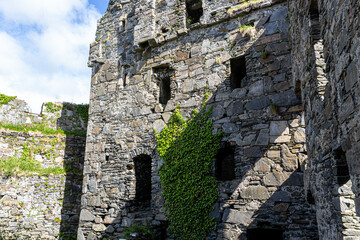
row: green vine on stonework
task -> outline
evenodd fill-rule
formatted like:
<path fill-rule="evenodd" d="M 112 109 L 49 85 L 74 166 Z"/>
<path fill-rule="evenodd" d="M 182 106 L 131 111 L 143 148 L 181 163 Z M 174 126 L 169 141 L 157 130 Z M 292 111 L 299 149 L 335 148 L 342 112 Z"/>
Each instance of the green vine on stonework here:
<path fill-rule="evenodd" d="M 54 113 L 58 111 L 62 110 L 62 106 L 60 105 L 55 104 L 51 102 L 48 102 L 44 103 L 44 104 L 46 108 L 47 112 Z"/>
<path fill-rule="evenodd" d="M 212 108 L 206 110 L 204 103 L 200 112 L 193 111 L 192 118 L 186 122 L 179 112 L 179 106 L 174 112 L 170 118 L 168 125 L 159 133 L 156 134 L 158 152 L 164 163 L 159 169 L 161 182 L 167 215 L 167 219 L 169 222 L 169 229 L 177 239 L 196 240 L 204 240 L 207 234 L 215 229 L 216 225 L 215 219 L 209 215 L 213 211 L 215 202 L 218 194 L 217 188 L 217 181 L 211 174 L 213 167 L 214 158 L 219 148 L 223 133 L 213 134 L 212 123 L 210 119 L 212 112 Z"/>
<path fill-rule="evenodd" d="M 15 96 L 9 96 L 2 94 L 0 94 L 0 105 L 6 104 L 15 99 L 17 97 Z"/>
<path fill-rule="evenodd" d="M 79 116 L 80 114 L 81 119 L 85 122 L 86 125 L 88 122 L 89 115 L 88 113 L 89 109 L 89 105 L 87 104 L 79 104 L 81 105 L 77 105 L 76 111 Z"/>

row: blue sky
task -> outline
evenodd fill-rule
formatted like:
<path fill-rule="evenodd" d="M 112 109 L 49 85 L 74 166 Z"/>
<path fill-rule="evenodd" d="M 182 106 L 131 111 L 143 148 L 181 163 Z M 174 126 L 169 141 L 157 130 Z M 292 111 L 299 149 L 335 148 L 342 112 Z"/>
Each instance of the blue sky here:
<path fill-rule="evenodd" d="M 15 96 L 28 102 L 33 112 L 39 113 L 42 102 L 51 101 L 65 101 L 79 103 L 88 103 L 89 97 L 91 70 L 87 67 L 89 44 L 95 39 L 96 25 L 97 21 L 106 10 L 109 0 L 0 0 L 0 93 Z"/>

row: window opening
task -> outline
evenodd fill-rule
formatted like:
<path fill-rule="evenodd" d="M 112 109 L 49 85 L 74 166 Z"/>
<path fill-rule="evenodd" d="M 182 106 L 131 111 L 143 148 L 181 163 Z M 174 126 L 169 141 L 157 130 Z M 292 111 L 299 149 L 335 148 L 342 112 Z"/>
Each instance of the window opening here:
<path fill-rule="evenodd" d="M 186 7 L 188 19 L 188 23 L 191 24 L 197 23 L 200 22 L 200 19 L 203 14 L 202 1 L 203 0 L 186 0 Z"/>
<path fill-rule="evenodd" d="M 167 103 L 171 98 L 171 77 L 173 74 L 173 70 L 168 66 L 165 66 L 156 68 L 153 69 L 154 75 L 155 77 L 159 86 L 160 93 L 159 94 L 159 103 L 166 105 Z"/>
<path fill-rule="evenodd" d="M 341 186 L 347 183 L 350 179 L 349 169 L 348 166 L 345 153 L 342 149 L 343 148 L 340 148 L 334 151 L 335 167 L 335 174 L 337 181 L 337 183 Z"/>
<path fill-rule="evenodd" d="M 235 166 L 234 159 L 235 151 L 233 147 L 227 146 L 224 148 L 219 149 L 217 156 L 216 154 L 215 169 L 215 177 L 219 180 L 225 180 L 223 181 L 229 180 L 233 180 L 235 177 Z"/>
<path fill-rule="evenodd" d="M 248 229 L 247 232 L 247 239 L 250 240 L 270 239 L 273 240 L 282 240 L 283 238 L 283 231 L 280 229 L 272 229 L 260 228 L 256 228 L 254 229 Z"/>
<path fill-rule="evenodd" d="M 311 205 L 315 205 L 315 200 L 310 190 L 308 190 L 306 197 L 307 202 Z"/>
<path fill-rule="evenodd" d="M 245 78 L 247 73 L 246 72 L 246 63 L 245 56 L 240 56 L 242 57 L 235 58 L 230 60 L 231 70 L 230 83 L 231 81 L 231 88 L 234 89 L 244 87 L 246 86 L 246 80 Z"/>
<path fill-rule="evenodd" d="M 314 51 L 315 64 L 313 70 L 314 78 L 316 79 L 317 91 L 319 96 L 321 100 L 324 100 L 324 96 L 326 87 L 328 80 L 326 76 L 326 64 L 324 56 L 324 51 L 323 40 L 321 37 L 321 33 L 320 16 L 318 6 L 318 0 L 312 0 L 311 3 L 309 12 L 310 14 L 310 19 L 311 29 L 310 27 L 311 35 L 312 47 Z"/>
<path fill-rule="evenodd" d="M 136 184 L 136 191 L 135 198 L 134 202 L 137 207 L 141 208 L 145 208 L 150 206 L 151 194 L 151 157 L 147 155 L 139 155 L 133 159 L 134 161 L 135 170 Z"/>

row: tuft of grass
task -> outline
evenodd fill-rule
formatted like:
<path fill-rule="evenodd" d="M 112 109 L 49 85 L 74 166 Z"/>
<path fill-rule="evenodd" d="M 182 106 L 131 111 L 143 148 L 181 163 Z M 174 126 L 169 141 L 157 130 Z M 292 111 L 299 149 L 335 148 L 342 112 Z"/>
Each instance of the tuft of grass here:
<path fill-rule="evenodd" d="M 66 131 L 59 129 L 53 129 L 49 127 L 42 123 L 29 125 L 27 124 L 21 124 L 17 125 L 9 123 L 1 123 L 0 121 L 0 128 L 4 128 L 10 130 L 21 132 L 27 132 L 31 131 L 35 132 L 37 131 L 47 135 L 55 135 L 59 134 L 64 135 L 79 136 L 86 137 L 86 131 Z"/>
<path fill-rule="evenodd" d="M 0 105 L 6 104 L 15 99 L 17 97 L 15 96 L 9 96 L 2 94 L 0 94 Z"/>
<path fill-rule="evenodd" d="M 131 237 L 131 233 L 142 233 L 146 234 L 153 235 L 153 233 L 150 229 L 149 227 L 141 226 L 134 225 L 134 226 L 129 227 L 125 229 L 124 233 L 126 238 L 127 238 Z"/>

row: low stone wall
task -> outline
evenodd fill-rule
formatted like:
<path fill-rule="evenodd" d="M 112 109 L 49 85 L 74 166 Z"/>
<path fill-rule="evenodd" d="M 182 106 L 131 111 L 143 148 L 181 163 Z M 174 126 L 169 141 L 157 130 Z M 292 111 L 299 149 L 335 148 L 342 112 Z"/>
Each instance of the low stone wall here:
<path fill-rule="evenodd" d="M 17 131 L 8 129 L 20 125 L 28 124 L 34 126 L 38 123 L 46 126 L 50 129 L 60 129 L 70 131 L 74 134 L 86 130 L 86 124 L 76 112 L 77 105 L 71 104 L 44 104 L 42 116 L 27 113 L 27 103 L 16 99 L 5 105 L 0 105 L 0 123 L 9 125 L 0 127 L 0 239 L 76 239 L 80 210 L 82 186 L 82 173 L 86 139 L 84 136 L 70 135 L 59 133 L 51 135 L 41 132 L 41 128 L 35 131 Z M 24 170 L 17 167 L 9 168 L 2 163 L 6 159 L 13 164 L 23 161 L 27 164 L 33 161 L 41 166 L 37 170 L 30 171 L 31 167 L 24 166 Z"/>
<path fill-rule="evenodd" d="M 82 179 L 81 175 L 73 174 L 52 175 L 48 176 L 35 174 L 31 176 L 0 176 L 0 239 L 57 239 L 61 236 L 66 236 L 73 237 L 76 232 L 78 221 Z"/>

